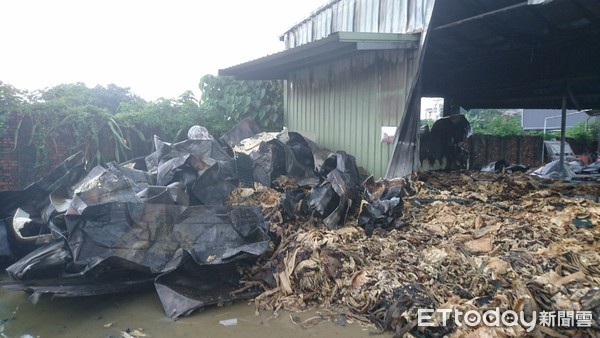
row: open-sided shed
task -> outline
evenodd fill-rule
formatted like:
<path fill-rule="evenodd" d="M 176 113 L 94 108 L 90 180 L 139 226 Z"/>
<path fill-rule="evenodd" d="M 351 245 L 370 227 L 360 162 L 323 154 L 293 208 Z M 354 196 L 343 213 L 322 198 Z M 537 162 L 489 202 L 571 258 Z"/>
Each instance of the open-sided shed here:
<path fill-rule="evenodd" d="M 282 79 L 286 81 L 284 114 L 287 127 L 305 133 L 332 150 L 343 149 L 355 155 L 358 163 L 377 176 L 403 176 L 418 168 L 417 151 L 420 98 L 424 96 L 443 97 L 464 108 L 600 108 L 600 2 L 596 0 L 443 0 L 332 0 L 281 36 L 287 50 L 220 71 L 220 75 L 232 75 L 242 79 Z M 393 144 L 381 143 L 383 126 L 398 126 Z"/>

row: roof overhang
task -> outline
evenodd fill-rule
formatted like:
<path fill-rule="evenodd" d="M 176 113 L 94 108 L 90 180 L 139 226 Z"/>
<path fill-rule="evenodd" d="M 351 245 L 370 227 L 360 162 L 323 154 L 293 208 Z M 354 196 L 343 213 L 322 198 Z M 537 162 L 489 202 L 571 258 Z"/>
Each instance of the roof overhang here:
<path fill-rule="evenodd" d="M 352 32 L 336 32 L 325 38 L 306 44 L 238 65 L 219 70 L 219 76 L 232 76 L 241 80 L 263 80 L 286 79 L 290 73 L 296 71 L 368 51 L 377 50 L 412 49 L 419 48 L 420 34 L 369 33 Z"/>
<path fill-rule="evenodd" d="M 497 0 L 493 1 L 473 0 L 446 0 L 436 1 L 426 43 L 422 68 L 421 87 L 423 96 L 452 98 L 456 104 L 468 108 L 561 108 L 563 97 L 567 98 L 568 109 L 600 108 L 600 0 Z"/>

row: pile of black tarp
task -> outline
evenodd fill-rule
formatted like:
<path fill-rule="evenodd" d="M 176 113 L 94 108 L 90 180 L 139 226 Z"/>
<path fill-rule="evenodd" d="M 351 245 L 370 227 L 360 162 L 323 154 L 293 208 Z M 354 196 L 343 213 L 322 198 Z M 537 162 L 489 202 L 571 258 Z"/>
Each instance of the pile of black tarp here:
<path fill-rule="evenodd" d="M 239 282 L 242 277 L 239 266 L 253 263 L 269 249 L 270 230 L 260 207 L 223 205 L 227 196 L 236 188 L 257 183 L 268 186 L 281 175 L 294 179 L 299 189 L 282 192 L 282 210 L 289 220 L 300 214 L 316 217 L 331 229 L 341 226 L 361 208 L 361 227 L 387 227 L 401 211 L 401 195 L 399 190 L 386 195 L 383 202 L 376 199 L 363 200 L 362 183 L 354 158 L 343 152 L 330 153 L 299 134 L 285 130 L 279 134 L 262 133 L 251 120 L 244 120 L 218 141 L 202 127 L 193 127 L 186 141 L 171 144 L 154 137 L 155 151 L 144 158 L 119 164 L 111 163 L 86 170 L 84 156 L 80 153 L 73 155 L 45 177 L 21 191 L 0 192 L 0 213 L 6 225 L 5 230 L 13 240 L 10 251 L 21 258 L 6 269 L 14 281 L 2 283 L 5 288 L 62 297 L 86 296 L 120 292 L 154 285 L 168 317 L 176 318 L 207 305 L 251 297 L 262 291 L 256 287 L 244 288 Z"/>

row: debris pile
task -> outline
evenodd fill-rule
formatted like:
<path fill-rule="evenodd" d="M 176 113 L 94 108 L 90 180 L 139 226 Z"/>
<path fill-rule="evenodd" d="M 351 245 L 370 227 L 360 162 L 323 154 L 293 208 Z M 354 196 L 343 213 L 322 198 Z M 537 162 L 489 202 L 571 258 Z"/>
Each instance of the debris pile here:
<path fill-rule="evenodd" d="M 298 215 L 313 216 L 332 228 L 342 227 L 360 203 L 358 188 L 360 180 L 354 157 L 342 152 L 331 154 L 297 133 L 284 131 L 278 134 L 260 133 L 252 121 L 245 120 L 224 136 L 222 145 L 201 126 L 191 128 L 185 141 L 171 144 L 154 137 L 155 151 L 144 158 L 124 163 L 109 163 L 86 170 L 83 153 L 75 154 L 42 179 L 21 191 L 0 192 L 0 212 L 4 228 L 13 240 L 13 247 L 3 246 L 22 258 L 6 269 L 14 281 L 3 283 L 4 288 L 33 292 L 36 300 L 42 293 L 62 297 L 86 296 L 120 292 L 154 284 L 167 316 L 176 318 L 207 305 L 254 296 L 262 291 L 257 287 L 246 287 L 240 283 L 244 267 L 266 253 L 272 244 L 268 224 L 293 219 Z M 259 196 L 262 202 L 256 205 L 240 202 L 249 195 Z M 279 186 L 280 192 L 275 192 L 269 186 Z"/>
<path fill-rule="evenodd" d="M 600 185 L 561 183 L 519 173 L 510 174 L 489 172 L 426 173 L 406 178 L 374 180 L 361 174 L 351 154 L 327 151 L 299 134 L 285 130 L 280 133 L 263 133 L 248 119 L 217 141 L 201 127 L 191 129 L 187 141 L 173 144 L 155 140 L 156 151 L 141 160 L 84 170 L 83 155 L 76 154 L 47 176 L 21 192 L 0 192 L 0 215 L 11 215 L 4 223 L 30 252 L 6 270 L 16 281 L 4 283 L 4 288 L 66 297 L 118 292 L 153 284 L 169 317 L 178 318 L 206 305 L 253 297 L 258 310 L 302 311 L 315 306 L 329 310 L 332 317 L 341 315 L 396 332 L 396 336 L 433 337 L 489 336 L 494 337 L 598 335 L 600 320 Z M 523 323 L 502 326 L 466 325 L 452 317 L 446 322 L 441 311 L 497 310 L 522 312 L 528 321 L 544 312 L 584 311 L 587 327 L 577 326 L 575 322 L 529 327 Z M 430 326 L 419 325 L 419 310 L 432 309 Z"/>
<path fill-rule="evenodd" d="M 133 163 L 126 164 L 108 163 L 106 168 L 98 166 L 87 172 L 84 168 L 84 159 L 81 153 L 75 154 L 50 174 L 22 191 L 0 193 L 3 215 L 16 208 L 9 228 L 15 235 L 18 244 L 38 247 L 6 269 L 15 281 L 4 283 L 4 287 L 13 290 L 24 290 L 38 295 L 47 293 L 61 297 L 84 296 L 121 292 L 154 284 L 167 315 L 176 319 L 206 305 L 252 296 L 257 293 L 257 289 L 231 294 L 238 288 L 241 276 L 237 270 L 237 262 L 255 259 L 267 251 L 270 241 L 262 210 L 255 206 L 225 206 L 222 200 L 238 185 L 232 159 L 212 137 L 200 137 L 175 144 L 155 140 L 156 151 L 146 157 L 144 170 L 136 169 Z"/>
<path fill-rule="evenodd" d="M 562 337 L 579 335 L 583 337 L 598 335 L 600 326 L 600 204 L 588 199 L 574 198 L 574 194 L 600 196 L 600 186 L 560 184 L 552 183 L 522 174 L 500 175 L 488 173 L 456 174 L 428 173 L 412 181 L 413 195 L 404 198 L 404 213 L 400 220 L 405 223 L 398 231 L 386 231 L 378 227 L 371 237 L 356 225 L 361 218 L 348 221 L 346 227 L 333 231 L 315 225 L 310 221 L 280 224 L 281 243 L 262 265 L 256 266 L 247 283 L 259 283 L 266 291 L 255 299 L 257 306 L 265 309 L 299 311 L 314 306 L 323 306 L 361 321 L 375 323 L 382 329 L 395 331 L 399 337 L 410 332 L 414 336 L 480 336 L 503 337 L 540 336 Z M 501 313 L 521 310 L 530 321 L 536 312 L 538 321 L 533 331 L 526 326 L 495 327 L 456 325 L 453 319 L 442 325 L 440 317 L 434 316 L 435 326 L 418 328 L 418 309 L 446 309 L 483 312 L 498 308 Z M 563 325 L 556 322 L 554 327 L 540 325 L 540 312 L 556 314 L 560 311 L 585 311 L 593 315 L 588 327 L 577 327 L 574 322 Z"/>

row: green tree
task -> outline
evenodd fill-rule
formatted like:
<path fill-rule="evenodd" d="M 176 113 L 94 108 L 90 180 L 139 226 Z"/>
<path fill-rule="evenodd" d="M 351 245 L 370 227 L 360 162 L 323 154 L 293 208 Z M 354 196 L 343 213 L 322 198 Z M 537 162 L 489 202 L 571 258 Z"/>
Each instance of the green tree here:
<path fill-rule="evenodd" d="M 283 124 L 283 94 L 281 82 L 277 81 L 241 81 L 228 77 L 222 77 L 210 75 L 206 75 L 200 79 L 200 88 L 202 92 L 201 105 L 206 115 L 207 128 L 217 136 L 228 130 L 241 120 L 250 116 L 263 129 L 269 131 L 276 131 L 281 129 Z"/>
<path fill-rule="evenodd" d="M 492 118 L 490 123 L 486 125 L 485 129 L 486 133 L 499 136 L 514 136 L 523 134 L 524 132 L 521 126 L 521 122 L 519 116 L 496 116 Z"/>
<path fill-rule="evenodd" d="M 93 93 L 84 83 L 78 82 L 79 83 L 67 84 L 61 84 L 39 92 L 34 92 L 34 100 L 40 102 L 50 102 L 70 107 L 82 106 L 95 104 L 95 98 Z"/>
<path fill-rule="evenodd" d="M 122 88 L 112 84 L 105 87 L 97 86 L 91 89 L 80 83 L 64 84 L 33 92 L 20 91 L 9 85 L 0 83 L 0 123 L 10 114 L 16 114 L 19 120 L 14 142 L 19 146 L 34 147 L 36 156 L 36 168 L 44 167 L 57 145 L 67 145 L 69 152 L 84 150 L 90 166 L 113 160 L 120 161 L 147 154 L 152 148 L 152 135 L 157 135 L 167 141 L 175 142 L 185 139 L 188 129 L 195 124 L 207 127 L 216 138 L 243 118 L 252 117 L 264 130 L 278 130 L 282 127 L 283 114 L 282 89 L 280 83 L 275 81 L 236 81 L 232 79 L 207 75 L 201 79 L 202 103 L 189 90 L 174 99 L 162 98 L 152 102 L 147 102 L 130 92 L 129 88 Z"/>
<path fill-rule="evenodd" d="M 2 135 L 5 125 L 6 119 L 8 118 L 9 114 L 21 110 L 24 102 L 25 92 L 18 89 L 9 84 L 6 84 L 0 81 L 0 135 Z"/>
<path fill-rule="evenodd" d="M 582 122 L 566 129 L 566 136 L 575 140 L 578 144 L 585 145 L 589 149 L 591 149 L 591 145 L 597 140 L 600 133 L 600 122 L 592 122 L 590 123 Z"/>
<path fill-rule="evenodd" d="M 101 108 L 105 108 L 113 114 L 117 114 L 122 103 L 137 102 L 145 103 L 144 100 L 130 91 L 130 88 L 126 88 L 120 87 L 114 84 L 110 84 L 106 86 L 107 87 L 98 85 L 91 90 L 94 98 L 94 105 Z"/>
<path fill-rule="evenodd" d="M 465 113 L 465 116 L 469 122 L 475 134 L 488 134 L 502 136 L 512 136 L 525 134 L 521 126 L 521 121 L 519 115 L 507 115 L 504 110 L 496 109 L 471 109 Z"/>
<path fill-rule="evenodd" d="M 144 137 L 141 133 L 132 132 L 131 128 L 123 130 L 113 117 L 113 114 L 103 102 L 103 98 L 95 95 L 99 92 L 86 87 L 83 83 L 63 84 L 43 90 L 28 93 L 20 106 L 20 110 L 16 113 L 19 120 L 15 134 L 15 146 L 35 147 L 35 170 L 46 165 L 51 153 L 60 145 L 66 146 L 71 153 L 81 150 L 85 150 L 89 165 L 99 164 L 111 160 L 122 161 L 132 156 L 132 151 L 128 137 Z M 109 90 L 116 92 L 128 93 L 129 89 L 121 89 L 115 86 Z M 127 100 L 136 99 L 131 95 Z M 31 128 L 22 128 L 24 125 Z"/>
<path fill-rule="evenodd" d="M 191 91 L 186 91 L 176 99 L 168 99 L 162 98 L 150 103 L 130 102 L 122 103 L 121 108 L 119 113 L 115 115 L 115 119 L 121 125 L 127 127 L 132 127 L 142 131 L 148 136 L 157 135 L 166 141 L 175 142 L 184 139 L 187 134 L 187 131 L 192 125 L 203 124 L 203 116 L 198 102 Z"/>

